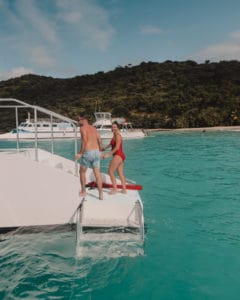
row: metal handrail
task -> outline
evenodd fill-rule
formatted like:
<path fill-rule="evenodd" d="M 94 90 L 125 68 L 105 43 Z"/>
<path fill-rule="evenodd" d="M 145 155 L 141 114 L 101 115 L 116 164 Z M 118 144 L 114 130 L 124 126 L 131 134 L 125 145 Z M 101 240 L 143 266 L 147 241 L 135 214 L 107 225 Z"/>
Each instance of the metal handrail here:
<path fill-rule="evenodd" d="M 53 117 L 61 120 L 68 123 L 72 124 L 74 129 L 74 138 L 75 144 L 74 148 L 75 156 L 77 153 L 77 121 L 74 120 L 39 106 L 29 104 L 20 100 L 12 98 L 0 98 L 0 108 L 14 108 L 15 110 L 16 128 L 17 151 L 19 152 L 20 147 L 19 144 L 20 136 L 19 138 L 18 123 L 18 115 L 19 109 L 24 108 L 28 108 L 33 109 L 34 113 L 35 133 L 34 141 L 35 147 L 34 145 L 35 151 L 35 160 L 38 161 L 38 144 L 37 123 L 38 118 L 36 113 L 40 112 L 45 114 L 49 116 L 50 117 L 51 127 L 51 150 L 52 154 L 54 153 L 53 144 L 54 137 L 53 136 L 53 128 L 52 124 L 53 120 Z M 75 163 L 75 175 L 78 176 L 78 165 L 76 160 Z M 3 102 L 12 102 L 17 104 L 11 104 L 1 105 L 1 103 L 5 103 Z"/>
<path fill-rule="evenodd" d="M 50 115 L 52 114 L 53 117 L 57 118 L 62 120 L 73 124 L 77 124 L 77 121 L 74 120 L 49 110 L 41 107 L 40 106 L 32 105 L 17 99 L 11 98 L 0 98 L 0 102 L 15 102 L 22 105 L 18 105 L 17 107 L 21 108 L 25 107 L 26 108 L 36 108 L 37 110 L 47 114 Z M 16 105 L 0 105 L 0 108 L 12 108 L 16 107 Z"/>
<path fill-rule="evenodd" d="M 76 214 L 76 247 L 78 248 L 80 245 L 81 238 L 83 233 L 83 222 L 84 206 L 85 198 L 83 198 L 77 209 Z"/>
<path fill-rule="evenodd" d="M 136 215 L 135 215 L 138 220 L 139 224 L 139 230 L 140 236 L 142 241 L 144 241 L 144 226 L 143 211 L 141 203 L 138 199 L 135 204 L 136 211 L 135 212 Z"/>

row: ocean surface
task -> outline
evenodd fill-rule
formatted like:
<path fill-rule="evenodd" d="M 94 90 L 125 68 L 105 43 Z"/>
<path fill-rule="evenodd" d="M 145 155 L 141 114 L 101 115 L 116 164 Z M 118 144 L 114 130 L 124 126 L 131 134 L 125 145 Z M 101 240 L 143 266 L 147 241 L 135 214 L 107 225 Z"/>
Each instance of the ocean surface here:
<path fill-rule="evenodd" d="M 186 300 L 209 299 L 239 299 L 240 295 L 240 132 L 197 132 L 175 133 L 163 132 L 144 139 L 125 141 L 124 148 L 127 158 L 125 166 L 125 175 L 129 178 L 144 186 L 141 196 L 143 202 L 146 227 L 144 249 L 144 255 L 132 257 L 127 256 L 113 257 L 80 257 L 76 255 L 75 232 L 45 233 L 22 235 L 9 235 L 0 237 L 0 299 L 95 299 L 99 300 L 114 299 L 164 299 Z M 72 141 L 59 141 L 55 143 L 55 152 L 71 159 L 73 158 Z M 14 143 L 0 141 L 0 147 L 13 147 Z M 49 142 L 40 142 L 42 148 L 49 148 Z M 31 146 L 31 143 L 24 143 L 20 146 Z M 106 160 L 102 168 L 106 168 Z"/>

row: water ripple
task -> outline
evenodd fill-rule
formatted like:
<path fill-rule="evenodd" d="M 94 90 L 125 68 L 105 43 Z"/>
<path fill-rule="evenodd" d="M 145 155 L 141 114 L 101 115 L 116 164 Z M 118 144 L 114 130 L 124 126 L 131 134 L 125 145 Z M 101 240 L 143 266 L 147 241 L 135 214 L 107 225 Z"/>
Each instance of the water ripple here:
<path fill-rule="evenodd" d="M 124 142 L 124 149 L 127 156 L 125 167 L 125 176 L 144 186 L 140 196 L 143 198 L 146 226 L 146 236 L 143 256 L 131 257 L 78 257 L 75 251 L 75 234 L 71 232 L 53 234 L 9 235 L 0 237 L 0 299 L 6 300 L 19 299 L 123 299 L 219 299 L 235 299 L 240 291 L 238 280 L 240 267 L 239 251 L 240 247 L 240 171 L 240 132 L 218 132 L 194 133 L 157 133 L 154 138 Z M 55 143 L 58 153 L 69 158 L 73 157 L 70 148 L 72 141 L 59 142 Z M 114 244 L 107 244 L 108 251 L 115 251 Z M 102 249 L 94 246 L 95 254 Z M 40 142 L 44 147 L 48 147 L 48 143 Z M 105 160 L 103 164 L 106 168 L 109 162 Z"/>

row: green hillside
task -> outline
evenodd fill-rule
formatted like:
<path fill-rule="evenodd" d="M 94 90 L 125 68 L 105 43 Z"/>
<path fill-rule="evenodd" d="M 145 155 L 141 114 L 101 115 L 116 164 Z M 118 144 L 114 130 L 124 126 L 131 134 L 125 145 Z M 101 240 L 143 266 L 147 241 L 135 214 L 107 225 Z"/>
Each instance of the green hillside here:
<path fill-rule="evenodd" d="M 124 116 L 134 123 L 135 127 L 154 128 L 172 128 L 195 127 L 226 125 L 240 125 L 240 61 L 224 61 L 217 63 L 206 62 L 202 65 L 192 61 L 177 62 L 167 61 L 163 63 L 144 62 L 137 66 L 118 67 L 114 70 L 109 72 L 99 72 L 93 75 L 87 75 L 66 79 L 62 79 L 33 75 L 27 75 L 17 78 L 0 82 L 0 98 L 8 97 L 16 98 L 29 103 L 39 105 L 75 119 L 80 112 L 86 113 L 92 117 L 94 111 L 99 109 L 112 112 L 113 116 Z M 0 129 L 8 129 L 14 127 L 14 118 L 10 117 L 10 110 L 0 111 Z M 26 118 L 26 112 L 22 112 L 22 118 Z"/>

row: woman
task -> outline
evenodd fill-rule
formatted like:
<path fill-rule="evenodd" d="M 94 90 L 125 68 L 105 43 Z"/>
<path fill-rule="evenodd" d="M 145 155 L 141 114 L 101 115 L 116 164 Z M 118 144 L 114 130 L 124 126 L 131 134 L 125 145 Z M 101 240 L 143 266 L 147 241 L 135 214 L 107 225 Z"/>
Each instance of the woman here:
<path fill-rule="evenodd" d="M 113 155 L 113 157 L 110 163 L 109 168 L 109 173 L 112 183 L 113 187 L 110 191 L 109 194 L 115 194 L 117 191 L 117 187 L 116 178 L 114 174 L 116 170 L 117 171 L 120 179 L 121 180 L 122 188 L 121 192 L 126 194 L 126 181 L 123 172 L 123 167 L 125 159 L 125 157 L 124 153 L 122 149 L 122 137 L 120 133 L 119 126 L 118 122 L 113 122 L 112 127 L 113 137 L 109 145 L 108 145 L 102 149 L 103 151 L 110 147 L 112 148 L 112 150 L 106 154 L 103 155 L 102 158 L 107 158 Z"/>

